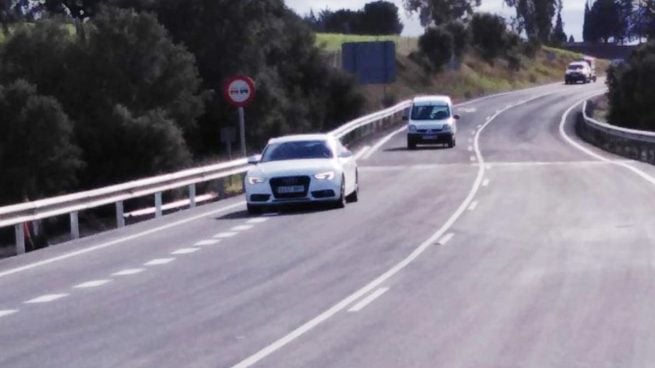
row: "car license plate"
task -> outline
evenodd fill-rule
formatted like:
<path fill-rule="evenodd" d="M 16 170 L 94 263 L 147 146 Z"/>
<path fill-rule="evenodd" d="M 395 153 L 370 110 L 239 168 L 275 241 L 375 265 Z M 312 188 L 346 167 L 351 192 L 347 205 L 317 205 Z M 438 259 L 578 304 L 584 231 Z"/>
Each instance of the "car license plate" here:
<path fill-rule="evenodd" d="M 423 139 L 428 140 L 434 140 L 438 138 L 438 136 L 436 135 L 423 135 Z"/>
<path fill-rule="evenodd" d="M 277 188 L 277 193 L 283 194 L 296 193 L 301 193 L 305 191 L 304 186 L 300 185 L 296 185 L 298 186 L 281 186 Z"/>

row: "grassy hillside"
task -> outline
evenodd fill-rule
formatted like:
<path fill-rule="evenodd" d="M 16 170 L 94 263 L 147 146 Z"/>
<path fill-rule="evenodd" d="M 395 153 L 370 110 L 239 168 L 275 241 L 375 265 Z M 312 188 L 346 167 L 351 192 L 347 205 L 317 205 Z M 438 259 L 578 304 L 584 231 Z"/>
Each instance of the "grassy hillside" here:
<path fill-rule="evenodd" d="M 393 40 L 399 45 L 397 55 L 397 77 L 396 82 L 386 87 L 386 93 L 398 101 L 421 94 L 448 94 L 458 101 L 488 94 L 554 82 L 563 81 L 563 74 L 569 62 L 580 59 L 582 55 L 570 51 L 547 47 L 543 47 L 533 59 L 523 58 L 521 70 L 515 71 L 510 69 L 506 61 L 498 60 L 492 65 L 486 62 L 472 52 L 465 56 L 460 64 L 459 69 L 449 70 L 435 75 L 429 73 L 408 57 L 410 53 L 417 50 L 417 38 L 392 36 L 388 37 L 317 34 L 317 43 L 328 52 L 338 50 L 343 42 L 383 40 Z M 369 102 L 369 110 L 380 108 L 385 90 L 384 86 L 363 86 L 363 90 Z M 600 76 L 608 66 L 608 61 L 599 60 L 597 67 Z"/>

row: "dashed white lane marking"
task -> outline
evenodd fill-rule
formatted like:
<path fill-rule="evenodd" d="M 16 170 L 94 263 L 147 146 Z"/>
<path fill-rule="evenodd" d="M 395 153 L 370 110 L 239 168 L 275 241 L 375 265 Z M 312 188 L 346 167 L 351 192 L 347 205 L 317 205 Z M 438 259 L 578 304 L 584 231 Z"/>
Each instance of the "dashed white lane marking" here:
<path fill-rule="evenodd" d="M 240 201 L 240 202 L 220 208 L 215 210 L 209 211 L 193 216 L 165 225 L 161 226 L 128 236 L 97 245 L 82 249 L 58 256 L 15 268 L 0 272 L 0 278 L 28 270 L 75 257 L 102 249 L 114 246 L 127 241 L 139 238 L 188 223 L 193 221 L 233 209 L 244 205 L 246 201 Z"/>
<path fill-rule="evenodd" d="M 0 318 L 3 317 L 13 314 L 18 312 L 18 310 L 13 309 L 11 310 L 0 310 Z"/>
<path fill-rule="evenodd" d="M 143 268 L 136 268 L 132 269 L 128 269 L 122 270 L 112 274 L 112 276 L 125 276 L 134 275 L 142 272 L 145 271 Z"/>
<path fill-rule="evenodd" d="M 200 250 L 200 248 L 194 248 L 182 248 L 171 252 L 171 255 L 182 255 L 191 254 L 196 252 Z"/>
<path fill-rule="evenodd" d="M 473 146 L 468 146 L 468 151 L 471 152 L 473 151 Z"/>
<path fill-rule="evenodd" d="M 476 132 L 474 129 L 473 132 L 472 130 L 470 134 L 472 135 L 470 136 L 475 136 Z"/>
<path fill-rule="evenodd" d="M 113 280 L 107 279 L 104 279 L 100 280 L 95 280 L 82 283 L 74 286 L 74 288 L 79 289 L 93 288 L 101 286 L 106 284 L 112 281 Z"/>
<path fill-rule="evenodd" d="M 176 259 L 174 258 L 157 258 L 159 259 L 154 259 L 145 263 L 144 262 L 144 266 L 152 266 L 165 265 L 174 261 Z"/>
<path fill-rule="evenodd" d="M 62 294 L 49 294 L 38 297 L 24 302 L 24 304 L 33 304 L 46 303 L 58 300 L 63 298 L 69 295 L 69 294 L 64 293 Z"/>
<path fill-rule="evenodd" d="M 478 159 L 474 156 L 471 156 L 470 159 L 471 162 L 474 162 Z"/>
<path fill-rule="evenodd" d="M 218 239 L 228 238 L 233 237 L 239 233 L 235 232 L 222 232 L 213 236 L 213 238 Z"/>
<path fill-rule="evenodd" d="M 195 243 L 194 246 L 203 246 L 212 245 L 216 244 L 220 242 L 220 240 L 216 239 L 209 239 L 205 240 L 202 240 Z"/>
<path fill-rule="evenodd" d="M 348 310 L 348 312 L 358 312 L 365 308 L 368 305 L 385 293 L 390 289 L 388 288 L 379 288 L 374 292 L 370 294 L 370 295 L 363 299 Z"/>
<path fill-rule="evenodd" d="M 247 221 L 246 223 L 251 224 L 257 224 L 265 222 L 269 220 L 269 218 L 261 217 L 259 218 L 254 218 Z"/>
<path fill-rule="evenodd" d="M 482 184 L 483 187 L 487 187 L 490 183 L 490 179 L 485 179 Z"/>
<path fill-rule="evenodd" d="M 486 167 L 487 170 L 491 170 L 493 167 L 494 166 L 490 164 L 489 163 Z"/>
<path fill-rule="evenodd" d="M 472 211 L 476 209 L 478 205 L 478 201 L 473 201 L 475 202 L 472 202 L 468 209 L 470 211 Z"/>
<path fill-rule="evenodd" d="M 443 246 L 444 245 L 445 245 L 454 237 L 454 233 L 448 233 L 439 240 L 438 243 Z"/>
<path fill-rule="evenodd" d="M 231 232 L 236 232 L 248 230 L 253 228 L 255 226 L 251 225 L 238 225 L 240 226 L 235 226 L 230 229 Z"/>
<path fill-rule="evenodd" d="M 370 150 L 371 147 L 367 145 L 366 144 L 361 150 L 357 152 L 354 157 L 356 161 L 357 160 L 360 159 L 366 152 Z"/>

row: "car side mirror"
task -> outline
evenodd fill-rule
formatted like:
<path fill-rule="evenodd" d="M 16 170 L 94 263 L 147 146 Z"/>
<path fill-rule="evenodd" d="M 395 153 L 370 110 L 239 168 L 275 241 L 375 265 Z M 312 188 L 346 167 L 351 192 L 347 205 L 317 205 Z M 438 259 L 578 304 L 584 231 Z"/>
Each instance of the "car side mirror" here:
<path fill-rule="evenodd" d="M 261 160 L 261 155 L 255 155 L 248 157 L 247 161 L 249 165 L 254 165 L 258 164 Z"/>
<path fill-rule="evenodd" d="M 457 114 L 456 114 L 452 117 L 456 120 L 460 120 L 461 116 Z"/>
<path fill-rule="evenodd" d="M 339 156 L 341 158 L 349 158 L 353 156 L 353 153 L 349 150 L 345 150 L 341 152 Z"/>

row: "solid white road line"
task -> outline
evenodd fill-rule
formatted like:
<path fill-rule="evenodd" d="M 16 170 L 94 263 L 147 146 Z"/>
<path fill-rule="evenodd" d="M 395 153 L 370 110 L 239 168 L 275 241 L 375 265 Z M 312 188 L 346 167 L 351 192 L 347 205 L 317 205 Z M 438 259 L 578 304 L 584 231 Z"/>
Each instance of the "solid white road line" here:
<path fill-rule="evenodd" d="M 487 187 L 490 183 L 490 179 L 485 179 L 482 184 L 483 187 Z"/>
<path fill-rule="evenodd" d="M 82 283 L 74 286 L 74 288 L 79 289 L 93 288 L 101 286 L 106 284 L 112 281 L 111 279 L 103 279 L 101 280 L 95 280 Z"/>
<path fill-rule="evenodd" d="M 175 227 L 209 216 L 236 208 L 244 206 L 245 201 L 241 201 L 241 202 L 197 215 L 165 225 L 161 226 L 135 234 L 97 245 L 75 251 L 55 257 L 0 272 L 0 278 L 53 263 L 71 258 L 99 250 L 142 237 Z"/>
<path fill-rule="evenodd" d="M 193 247 L 195 248 L 182 248 L 174 251 L 169 254 L 173 255 L 182 255 L 191 254 L 196 252 L 200 250 L 202 248 Z"/>
<path fill-rule="evenodd" d="M 489 124 L 500 114 L 496 113 L 491 120 L 485 123 L 477 133 L 475 139 L 475 152 L 481 164 L 478 167 L 478 173 L 469 193 L 457 209 L 439 229 L 421 244 L 404 259 L 387 271 L 366 285 L 304 324 L 233 366 L 231 368 L 248 368 L 295 340 L 349 306 L 354 302 L 380 286 L 412 263 L 428 249 L 450 229 L 466 210 L 479 190 L 485 173 L 484 159 L 480 151 L 479 140 L 480 135 Z M 527 103 L 555 92 L 551 92 L 534 97 L 525 101 Z"/>
<path fill-rule="evenodd" d="M 347 311 L 349 312 L 358 312 L 365 308 L 368 305 L 385 293 L 390 289 L 387 288 L 379 288 L 374 292 L 370 294 L 370 295 L 363 299 Z"/>
<path fill-rule="evenodd" d="M 473 211 L 477 208 L 478 204 L 478 201 L 473 201 L 469 207 L 468 209 L 469 211 Z"/>
<path fill-rule="evenodd" d="M 201 246 L 214 245 L 220 242 L 220 239 L 209 239 L 205 240 L 202 240 L 195 243 L 194 246 Z"/>
<path fill-rule="evenodd" d="M 265 222 L 269 220 L 270 219 L 265 217 L 261 217 L 259 218 L 254 218 L 247 221 L 246 222 L 246 223 L 251 224 L 259 224 Z"/>
<path fill-rule="evenodd" d="M 63 298 L 69 295 L 70 294 L 63 293 L 61 294 L 49 294 L 38 297 L 24 302 L 24 304 L 35 304 L 46 303 L 58 300 Z"/>
<path fill-rule="evenodd" d="M 367 145 L 366 145 L 356 153 L 354 157 L 355 160 L 359 160 L 371 147 Z"/>
<path fill-rule="evenodd" d="M 239 233 L 235 232 L 222 232 L 213 236 L 213 238 L 218 239 L 228 238 L 236 236 Z"/>
<path fill-rule="evenodd" d="M 0 318 L 3 317 L 13 314 L 18 312 L 18 310 L 14 309 L 10 310 L 0 310 Z"/>
<path fill-rule="evenodd" d="M 159 259 L 154 259 L 143 264 L 145 266 L 156 266 L 169 264 L 175 260 L 175 258 L 157 258 Z"/>
<path fill-rule="evenodd" d="M 454 233 L 448 233 L 439 240 L 438 243 L 443 246 L 444 245 L 445 245 L 454 237 Z"/>
<path fill-rule="evenodd" d="M 402 127 L 392 132 L 377 142 L 361 159 L 366 160 L 370 158 L 376 151 L 390 140 L 396 135 L 402 132 L 407 130 L 407 128 L 404 124 Z"/>
<path fill-rule="evenodd" d="M 142 272 L 146 270 L 142 268 L 135 268 L 133 269 L 127 269 L 116 272 L 111 275 L 114 276 L 128 276 L 137 274 Z"/>
<path fill-rule="evenodd" d="M 251 229 L 255 226 L 251 225 L 238 225 L 240 226 L 235 226 L 230 229 L 231 232 L 235 232 L 244 231 Z"/>
<path fill-rule="evenodd" d="M 655 186 L 655 178 L 643 171 L 626 163 L 622 160 L 613 160 L 594 152 L 586 147 L 575 141 L 567 135 L 565 128 L 566 122 L 571 111 L 581 104 L 587 99 L 605 92 L 587 96 L 586 98 L 578 102 L 569 108 L 562 116 L 559 128 L 560 134 L 569 144 L 588 155 L 599 160 L 624 168 L 643 179 L 649 183 Z"/>

